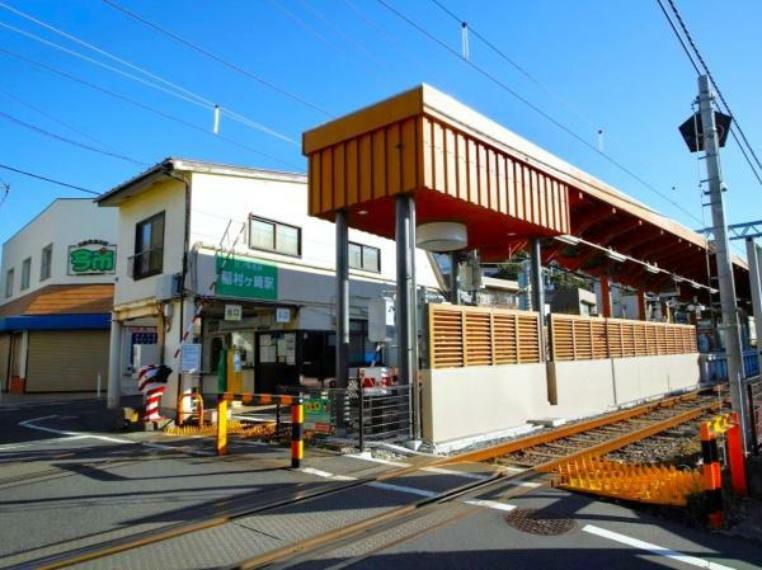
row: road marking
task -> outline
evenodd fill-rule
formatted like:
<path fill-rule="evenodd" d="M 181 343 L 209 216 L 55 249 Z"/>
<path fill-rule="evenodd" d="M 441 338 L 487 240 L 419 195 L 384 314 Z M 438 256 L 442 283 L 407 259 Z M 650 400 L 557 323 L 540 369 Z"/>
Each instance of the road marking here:
<path fill-rule="evenodd" d="M 310 467 L 306 467 L 301 469 L 302 472 L 324 478 L 345 481 L 353 481 L 358 479 L 355 477 L 335 474 Z"/>
<path fill-rule="evenodd" d="M 643 550 L 650 552 L 656 555 L 661 556 L 682 562 L 693 566 L 715 570 L 734 570 L 731 567 L 679 552 L 651 543 L 634 538 L 593 525 L 587 525 L 581 529 L 585 532 Z"/>
<path fill-rule="evenodd" d="M 508 504 L 490 500 L 485 500 L 476 499 L 472 500 L 468 500 L 464 501 L 464 503 L 475 506 L 488 508 L 503 511 L 511 511 L 516 509 L 517 507 L 513 505 Z"/>
<path fill-rule="evenodd" d="M 424 471 L 438 474 L 449 475 L 457 476 L 470 479 L 482 481 L 488 479 L 488 476 L 476 473 L 464 472 L 448 469 L 436 467 L 425 467 L 420 470 Z"/>
<path fill-rule="evenodd" d="M 131 440 L 102 435 L 56 429 L 38 425 L 35 423 L 43 420 L 60 417 L 56 415 L 50 415 L 22 421 L 17 424 L 22 427 L 35 430 L 62 435 L 69 436 L 61 439 L 64 441 L 75 439 L 83 439 L 87 438 L 112 443 L 122 444 L 141 445 L 151 448 L 170 450 L 193 455 L 210 456 L 215 454 L 212 452 L 188 449 L 184 447 L 177 447 L 158 443 L 144 442 L 138 442 Z"/>
<path fill-rule="evenodd" d="M 347 457 L 358 459 L 381 464 L 399 467 L 408 467 L 411 465 L 407 463 L 400 462 L 379 458 L 374 457 L 368 453 L 364 453 L 362 454 L 348 454 Z"/>
<path fill-rule="evenodd" d="M 510 485 L 513 486 L 529 488 L 538 488 L 542 486 L 542 484 L 540 483 L 528 481 L 519 481 L 515 482 L 509 482 Z"/>
<path fill-rule="evenodd" d="M 426 497 L 435 497 L 438 493 L 428 490 L 411 487 L 375 481 L 368 484 L 368 486 L 377 489 L 394 491 L 404 493 L 414 494 Z"/>

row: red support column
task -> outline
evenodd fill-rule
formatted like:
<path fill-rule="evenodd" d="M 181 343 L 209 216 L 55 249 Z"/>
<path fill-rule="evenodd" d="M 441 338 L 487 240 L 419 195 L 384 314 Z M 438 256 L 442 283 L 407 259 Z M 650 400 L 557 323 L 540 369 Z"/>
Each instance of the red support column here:
<path fill-rule="evenodd" d="M 601 311 L 603 317 L 607 318 L 611 318 L 611 301 L 610 284 L 608 276 L 604 276 L 599 279 L 601 292 L 602 304 Z"/>
<path fill-rule="evenodd" d="M 638 289 L 637 292 L 638 319 L 642 321 L 646 321 L 647 319 L 646 291 L 643 289 Z"/>

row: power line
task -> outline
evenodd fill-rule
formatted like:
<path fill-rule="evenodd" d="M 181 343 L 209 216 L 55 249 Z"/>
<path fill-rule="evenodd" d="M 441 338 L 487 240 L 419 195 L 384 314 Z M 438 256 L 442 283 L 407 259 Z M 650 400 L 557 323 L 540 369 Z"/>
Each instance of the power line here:
<path fill-rule="evenodd" d="M 662 3 L 662 0 L 657 0 L 665 16 L 677 38 L 681 44 L 697 74 L 701 76 L 701 72 L 693 57 L 694 54 L 704 72 L 712 83 L 727 113 L 733 117 L 733 127 L 730 132 L 749 166 L 760 184 L 762 184 L 762 177 L 756 168 L 762 169 L 762 164 L 748 140 L 737 118 L 728 104 L 718 84 L 715 80 L 705 60 L 698 49 L 697 45 L 693 39 L 682 16 L 673 0 L 667 0 L 674 15 L 693 52 L 690 52 L 684 41 Z M 736 136 L 735 131 L 739 134 L 743 142 Z M 756 165 L 752 163 L 752 157 Z"/>
<path fill-rule="evenodd" d="M 465 21 L 446 6 L 439 0 L 430 0 L 453 20 L 462 25 L 467 25 L 469 33 L 474 35 L 501 58 L 525 77 L 548 95 L 563 105 L 579 118 L 595 129 L 600 128 L 595 123 L 583 115 L 573 105 L 563 98 L 556 94 L 542 82 L 493 43 L 470 24 Z"/>
<path fill-rule="evenodd" d="M 315 104 L 283 88 L 278 86 L 256 74 L 223 57 L 152 21 L 120 5 L 112 0 L 100 0 L 106 4 L 128 16 L 168 36 L 174 40 L 255 81 L 280 94 L 291 99 L 324 115 L 329 117 L 333 116 L 329 112 Z"/>
<path fill-rule="evenodd" d="M 151 106 L 61 70 L 12 51 L 0 47 L 0 53 L 17 59 L 27 64 L 38 68 L 60 77 L 87 87 L 156 115 L 184 126 L 229 143 L 265 158 L 281 164 L 290 168 L 302 168 L 289 162 L 280 159 L 228 136 L 220 134 L 215 135 L 207 129 Z"/>
<path fill-rule="evenodd" d="M 4 118 L 18 125 L 58 141 L 87 150 L 115 158 L 141 166 L 149 166 L 148 163 L 120 154 L 86 144 L 52 132 L 27 122 L 7 113 L 0 111 L 0 117 Z"/>
<path fill-rule="evenodd" d="M 701 219 L 664 194 L 624 165 L 589 142 L 583 137 L 547 113 L 480 66 L 476 65 L 473 61 L 462 58 L 459 52 L 432 34 L 420 25 L 391 6 L 384 0 L 377 0 L 377 2 L 429 39 L 437 44 L 459 60 L 472 68 L 535 112 L 619 169 L 651 191 L 700 224 Z M 618 198 L 623 199 L 622 195 L 617 194 Z"/>
<path fill-rule="evenodd" d="M 100 193 L 96 191 L 76 185 L 47 177 L 42 175 L 23 170 L 3 164 L 0 164 L 0 168 L 26 176 L 44 181 L 61 186 L 98 196 Z"/>
<path fill-rule="evenodd" d="M 78 38 L 27 14 L 0 2 L 0 7 L 5 8 L 62 36 L 143 74 L 153 80 L 153 82 L 98 60 L 6 23 L 0 22 L 0 26 L 43 44 L 95 65 L 111 71 L 127 78 L 208 110 L 214 110 L 216 103 L 205 97 L 171 82 L 105 50 Z M 299 145 L 294 139 L 228 108 L 222 106 L 221 111 L 233 120 L 294 145 Z"/>

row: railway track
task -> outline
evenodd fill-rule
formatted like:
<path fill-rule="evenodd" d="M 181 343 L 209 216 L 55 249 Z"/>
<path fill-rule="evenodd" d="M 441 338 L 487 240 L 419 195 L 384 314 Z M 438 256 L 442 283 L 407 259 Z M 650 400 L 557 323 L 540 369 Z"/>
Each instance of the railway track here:
<path fill-rule="evenodd" d="M 334 484 L 317 491 L 305 491 L 284 499 L 252 507 L 231 508 L 211 518 L 174 524 L 158 531 L 130 536 L 36 561 L 34 567 L 52 569 L 106 558 L 132 549 L 150 545 L 220 526 L 244 517 L 269 514 L 296 507 L 308 511 L 311 502 L 359 488 L 410 476 L 428 469 L 470 463 L 489 463 L 493 475 L 445 491 L 432 493 L 426 498 L 397 507 L 381 515 L 362 520 L 267 552 L 236 564 L 237 568 L 255 568 L 324 547 L 336 541 L 348 540 L 357 534 L 372 532 L 383 527 L 398 518 L 413 516 L 418 510 L 453 500 L 466 493 L 484 492 L 509 482 L 534 478 L 563 462 L 578 456 L 603 455 L 711 413 L 718 405 L 717 396 L 693 393 L 646 404 L 483 449 L 388 471 L 371 478 Z"/>

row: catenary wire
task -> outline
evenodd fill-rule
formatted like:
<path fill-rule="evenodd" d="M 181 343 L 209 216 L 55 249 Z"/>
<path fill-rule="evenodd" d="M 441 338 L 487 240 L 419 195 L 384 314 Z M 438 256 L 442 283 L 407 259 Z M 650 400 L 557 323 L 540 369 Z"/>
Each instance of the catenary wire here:
<path fill-rule="evenodd" d="M 568 101 L 555 93 L 548 87 L 525 68 L 508 55 L 469 23 L 456 14 L 443 3 L 439 0 L 431 0 L 435 5 L 452 19 L 460 24 L 467 24 L 469 33 L 473 35 L 516 70 L 538 87 L 549 96 L 563 105 L 580 119 L 595 129 L 600 128 L 594 122 L 586 117 L 573 105 Z"/>
<path fill-rule="evenodd" d="M 220 134 L 215 135 L 207 129 L 151 106 L 66 72 L 44 63 L 0 47 L 0 53 L 17 59 L 27 64 L 63 78 L 90 88 L 166 119 L 216 138 L 283 165 L 292 168 L 300 169 L 301 167 L 278 158 L 228 136 Z"/>
<path fill-rule="evenodd" d="M 132 80 L 153 88 L 197 106 L 210 110 L 214 109 L 216 102 L 159 77 L 160 83 L 156 82 L 158 76 L 145 71 L 141 68 L 111 54 L 112 58 L 146 74 L 152 81 L 138 76 L 36 35 L 1 21 L 0 26 L 16 33 L 82 60 L 113 72 Z M 222 113 L 240 123 L 294 145 L 299 144 L 291 137 L 264 125 L 226 107 L 221 106 Z M 78 42 L 100 53 L 110 53 L 86 42 Z M 68 39 L 71 35 L 57 29 L 42 22 L 41 25 L 54 30 Z M 8 7 L 0 1 L 0 7 Z M 29 16 L 32 21 L 38 21 L 37 19 Z"/>
<path fill-rule="evenodd" d="M 167 28 L 160 25 L 124 7 L 112 0 L 100 0 L 104 3 L 130 17 L 186 46 L 227 67 L 257 82 L 278 93 L 318 112 L 328 117 L 332 116 L 330 112 L 315 104 L 269 81 L 214 52 L 207 49 Z"/>
<path fill-rule="evenodd" d="M 426 37 L 437 44 L 459 60 L 469 66 L 561 130 L 597 154 L 648 189 L 694 220 L 700 223 L 701 219 L 678 203 L 667 196 L 634 172 L 618 161 L 598 148 L 587 140 L 527 99 L 483 68 L 468 60 L 462 58 L 459 52 L 432 34 L 423 27 L 390 5 L 384 0 L 376 0 L 378 3 Z M 621 199 L 622 195 L 616 195 Z"/>
<path fill-rule="evenodd" d="M 17 168 L 4 164 L 0 164 L 0 168 L 9 171 L 29 177 L 37 179 L 57 185 L 87 193 L 93 195 L 100 195 L 99 192 L 84 187 L 54 179 L 38 174 Z"/>
<path fill-rule="evenodd" d="M 0 111 L 0 117 L 42 135 L 86 150 L 115 158 L 141 166 L 148 166 L 149 164 L 143 161 L 121 154 L 113 152 L 81 142 L 47 130 L 18 118 L 6 112 Z"/>

